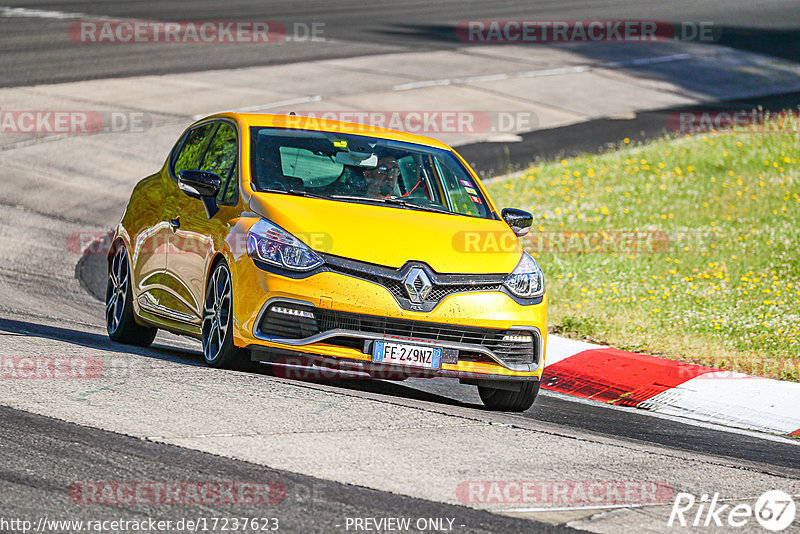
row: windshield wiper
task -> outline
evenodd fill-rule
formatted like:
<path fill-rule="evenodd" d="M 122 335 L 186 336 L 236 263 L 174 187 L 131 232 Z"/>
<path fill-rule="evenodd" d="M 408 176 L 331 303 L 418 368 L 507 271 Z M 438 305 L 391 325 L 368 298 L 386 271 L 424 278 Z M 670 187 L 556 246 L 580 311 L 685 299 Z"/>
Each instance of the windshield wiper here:
<path fill-rule="evenodd" d="M 410 201 L 398 198 L 389 198 L 384 200 L 390 204 L 398 205 L 410 208 L 428 211 L 441 213 L 452 214 L 450 211 L 439 207 L 426 205 L 422 205 L 411 202 Z"/>
<path fill-rule="evenodd" d="M 328 197 L 326 196 L 316 194 L 303 190 L 290 189 L 286 192 L 292 195 L 303 196 L 303 197 L 323 199 L 328 199 Z"/>
<path fill-rule="evenodd" d="M 400 206 L 409 209 L 415 209 L 440 213 L 453 214 L 450 211 L 433 206 L 420 205 L 403 199 L 390 197 L 385 199 L 379 198 L 362 197 L 345 195 L 331 195 L 329 198 L 337 200 L 341 200 L 359 202 L 368 202 L 386 204 Z"/>
<path fill-rule="evenodd" d="M 266 188 L 259 191 L 262 192 L 277 193 L 312 198 L 327 199 L 330 197 L 319 195 L 302 190 L 292 189 L 286 190 L 269 188 Z"/>
<path fill-rule="evenodd" d="M 365 197 L 356 196 L 348 195 L 334 194 L 329 196 L 329 198 L 337 200 L 353 201 L 360 202 L 367 202 L 386 203 L 385 199 Z"/>
<path fill-rule="evenodd" d="M 262 190 L 264 192 L 279 193 L 310 198 L 340 200 L 344 201 L 364 203 L 374 203 L 398 206 L 408 209 L 413 209 L 440 213 L 451 214 L 453 213 L 443 208 L 425 205 L 421 205 L 399 198 L 376 198 L 334 194 L 335 195 L 325 196 L 307 192 L 308 191 L 294 189 L 283 190 L 267 188 Z"/>

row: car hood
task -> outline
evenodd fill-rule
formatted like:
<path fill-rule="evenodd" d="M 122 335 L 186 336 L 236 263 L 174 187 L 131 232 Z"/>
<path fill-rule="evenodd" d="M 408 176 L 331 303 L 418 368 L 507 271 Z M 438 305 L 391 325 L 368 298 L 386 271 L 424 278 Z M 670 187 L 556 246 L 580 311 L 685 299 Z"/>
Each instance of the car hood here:
<path fill-rule="evenodd" d="M 429 212 L 404 208 L 311 198 L 271 193 L 255 193 L 250 199 L 250 209 L 285 229 L 317 251 L 380 265 L 397 268 L 411 260 L 425 262 L 438 273 L 510 273 L 520 260 L 522 250 L 516 237 L 503 221 Z"/>

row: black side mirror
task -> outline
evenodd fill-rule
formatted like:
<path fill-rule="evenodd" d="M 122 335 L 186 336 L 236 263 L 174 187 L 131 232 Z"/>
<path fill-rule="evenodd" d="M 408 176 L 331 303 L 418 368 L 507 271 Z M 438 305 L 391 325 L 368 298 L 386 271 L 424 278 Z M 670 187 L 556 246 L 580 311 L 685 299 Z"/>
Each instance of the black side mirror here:
<path fill-rule="evenodd" d="M 196 170 L 184 170 L 179 173 L 178 178 L 178 186 L 188 196 L 198 199 L 202 201 L 206 209 L 207 216 L 210 218 L 219 210 L 216 204 L 216 197 L 221 187 L 222 182 L 222 178 L 214 173 Z"/>
<path fill-rule="evenodd" d="M 502 217 L 516 235 L 520 237 L 527 234 L 533 222 L 533 215 L 526 211 L 513 208 L 504 208 L 501 213 Z"/>

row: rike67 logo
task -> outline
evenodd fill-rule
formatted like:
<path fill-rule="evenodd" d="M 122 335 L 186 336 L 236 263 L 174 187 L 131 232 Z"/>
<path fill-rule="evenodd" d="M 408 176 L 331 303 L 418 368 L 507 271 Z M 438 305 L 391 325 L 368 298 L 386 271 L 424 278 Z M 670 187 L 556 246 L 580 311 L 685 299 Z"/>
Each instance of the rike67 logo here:
<path fill-rule="evenodd" d="M 796 513 L 796 505 L 791 495 L 779 490 L 770 490 L 760 496 L 753 507 L 745 503 L 725 502 L 719 498 L 719 494 L 715 492 L 709 501 L 709 494 L 703 494 L 698 500 L 693 494 L 681 492 L 677 494 L 667 523 L 667 527 L 729 527 L 738 528 L 745 527 L 754 518 L 765 529 L 775 532 L 784 530 L 794 521 Z"/>

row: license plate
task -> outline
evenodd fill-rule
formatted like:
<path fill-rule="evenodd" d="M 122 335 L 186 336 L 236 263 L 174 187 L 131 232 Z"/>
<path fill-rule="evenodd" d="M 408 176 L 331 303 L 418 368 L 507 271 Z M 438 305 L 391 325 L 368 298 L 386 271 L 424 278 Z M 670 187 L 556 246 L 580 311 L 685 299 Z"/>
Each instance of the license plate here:
<path fill-rule="evenodd" d="M 433 369 L 439 369 L 441 365 L 442 350 L 439 348 L 416 345 L 397 343 L 389 343 L 382 341 L 375 341 L 373 345 L 372 361 L 378 363 L 385 363 Z"/>

